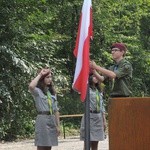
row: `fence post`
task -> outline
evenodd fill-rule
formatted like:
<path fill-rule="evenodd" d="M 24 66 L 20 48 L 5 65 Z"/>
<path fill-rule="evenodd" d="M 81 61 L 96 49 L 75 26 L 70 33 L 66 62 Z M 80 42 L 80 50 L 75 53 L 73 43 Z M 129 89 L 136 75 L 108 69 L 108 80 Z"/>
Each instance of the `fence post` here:
<path fill-rule="evenodd" d="M 62 121 L 63 126 L 63 130 L 64 140 L 66 138 L 65 133 L 65 124 L 63 120 Z"/>

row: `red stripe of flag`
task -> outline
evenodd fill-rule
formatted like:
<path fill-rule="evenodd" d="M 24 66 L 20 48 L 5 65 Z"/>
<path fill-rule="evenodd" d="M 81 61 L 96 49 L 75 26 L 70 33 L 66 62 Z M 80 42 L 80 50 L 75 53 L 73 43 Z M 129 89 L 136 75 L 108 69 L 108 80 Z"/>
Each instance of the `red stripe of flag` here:
<path fill-rule="evenodd" d="M 77 37 L 76 40 L 76 45 L 74 50 L 74 54 L 77 59 L 76 61 L 76 65 L 74 78 L 73 85 L 73 89 L 77 91 L 82 95 L 80 97 L 82 102 L 83 101 L 84 103 L 86 96 L 87 86 L 89 74 L 89 56 L 90 40 L 90 36 L 91 38 L 93 33 L 92 30 L 92 5 L 91 0 L 84 0 L 82 8 L 82 11 L 79 24 Z"/>

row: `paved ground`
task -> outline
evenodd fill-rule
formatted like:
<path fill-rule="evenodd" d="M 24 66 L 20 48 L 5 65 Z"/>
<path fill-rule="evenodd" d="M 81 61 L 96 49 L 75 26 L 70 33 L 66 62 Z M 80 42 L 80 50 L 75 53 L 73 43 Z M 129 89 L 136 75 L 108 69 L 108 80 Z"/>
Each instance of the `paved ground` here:
<path fill-rule="evenodd" d="M 81 141 L 80 142 L 79 137 L 75 137 L 71 138 L 67 137 L 66 139 L 59 139 L 59 145 L 57 147 L 53 147 L 52 150 L 83 150 L 83 141 Z M 35 142 L 32 140 L 23 140 L 25 141 L 16 142 L 12 142 L 0 143 L 0 150 L 36 150 L 36 148 L 33 143 Z M 97 150 L 108 150 L 108 139 L 105 140 L 100 142 L 99 143 L 99 149 Z"/>

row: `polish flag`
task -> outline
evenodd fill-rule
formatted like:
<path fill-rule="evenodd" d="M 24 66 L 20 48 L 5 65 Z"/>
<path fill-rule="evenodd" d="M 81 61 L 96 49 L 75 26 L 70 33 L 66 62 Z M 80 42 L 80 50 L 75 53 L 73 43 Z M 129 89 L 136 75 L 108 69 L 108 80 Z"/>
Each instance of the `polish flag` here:
<path fill-rule="evenodd" d="M 92 4 L 91 0 L 84 0 L 82 8 L 82 12 L 80 18 L 79 26 L 78 28 L 78 32 L 76 40 L 76 45 L 74 50 L 74 54 L 77 59 L 76 62 L 75 75 L 74 73 L 73 89 L 75 90 L 81 94 L 80 97 L 82 102 L 84 102 L 86 97 L 87 90 L 87 86 L 89 74 L 89 54 L 90 42 L 90 38 L 91 38 L 93 34 L 92 27 Z"/>

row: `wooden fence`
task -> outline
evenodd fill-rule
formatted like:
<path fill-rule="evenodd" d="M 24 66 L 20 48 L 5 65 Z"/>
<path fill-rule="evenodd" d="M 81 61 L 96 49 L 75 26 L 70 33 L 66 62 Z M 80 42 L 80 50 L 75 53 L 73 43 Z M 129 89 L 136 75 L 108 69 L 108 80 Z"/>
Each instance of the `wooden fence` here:
<path fill-rule="evenodd" d="M 84 115 L 82 114 L 74 114 L 70 115 L 60 115 L 60 121 L 62 122 L 63 128 L 63 132 L 64 140 L 66 138 L 65 127 L 65 118 L 73 118 L 82 117 Z"/>

